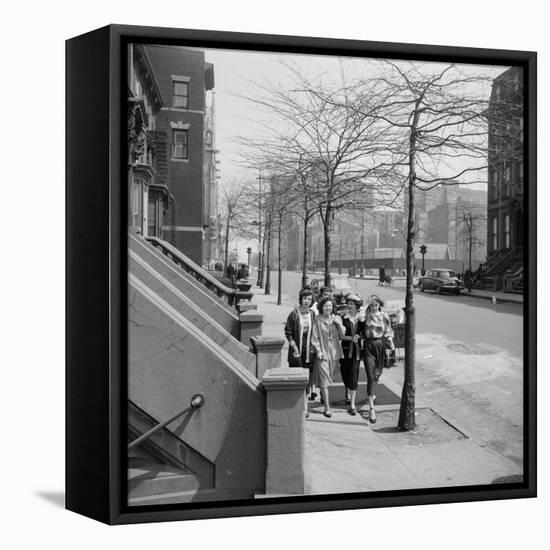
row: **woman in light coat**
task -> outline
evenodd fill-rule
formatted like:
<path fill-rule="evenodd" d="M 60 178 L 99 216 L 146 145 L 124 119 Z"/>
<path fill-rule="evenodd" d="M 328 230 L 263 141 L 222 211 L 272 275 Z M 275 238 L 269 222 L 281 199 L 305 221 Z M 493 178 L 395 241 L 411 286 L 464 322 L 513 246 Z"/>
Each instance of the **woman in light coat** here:
<path fill-rule="evenodd" d="M 324 405 L 324 415 L 329 418 L 333 415 L 330 409 L 329 392 L 328 387 L 332 382 L 332 378 L 341 358 L 343 354 L 340 341 L 344 334 L 344 329 L 341 318 L 333 313 L 334 306 L 332 300 L 327 297 L 320 300 L 319 305 L 319 315 L 314 319 L 313 326 L 312 343 L 315 353 L 313 362 L 312 383 L 320 387 Z"/>

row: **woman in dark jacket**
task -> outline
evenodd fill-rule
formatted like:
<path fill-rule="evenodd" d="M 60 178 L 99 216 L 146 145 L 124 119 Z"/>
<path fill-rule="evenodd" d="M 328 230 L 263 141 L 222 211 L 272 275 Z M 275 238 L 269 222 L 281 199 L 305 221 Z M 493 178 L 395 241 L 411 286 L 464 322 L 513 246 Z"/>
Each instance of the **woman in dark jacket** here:
<path fill-rule="evenodd" d="M 343 356 L 340 360 L 340 373 L 345 387 L 346 395 L 346 402 L 349 402 L 349 414 L 356 415 L 356 407 L 355 402 L 358 385 L 359 368 L 361 357 L 360 337 L 358 329 L 360 325 L 360 315 L 359 310 L 363 305 L 361 298 L 356 295 L 351 295 L 347 297 L 348 312 L 342 316 L 342 320 L 345 332 L 341 342 L 343 352 Z"/>
<path fill-rule="evenodd" d="M 289 367 L 309 369 L 311 381 L 311 375 L 313 359 L 313 349 L 311 341 L 314 315 L 310 308 L 313 300 L 313 293 L 311 289 L 306 288 L 301 290 L 299 294 L 299 306 L 290 313 L 287 319 L 284 330 L 285 336 L 289 342 L 288 359 Z M 306 389 L 306 397 L 309 393 L 310 389 L 310 383 Z M 307 417 L 307 398 L 305 404 Z"/>

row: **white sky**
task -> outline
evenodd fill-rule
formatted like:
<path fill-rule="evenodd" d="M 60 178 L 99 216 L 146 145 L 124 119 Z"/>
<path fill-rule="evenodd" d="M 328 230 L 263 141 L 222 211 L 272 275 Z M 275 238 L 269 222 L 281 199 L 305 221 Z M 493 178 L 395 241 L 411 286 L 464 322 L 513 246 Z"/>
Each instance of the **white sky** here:
<path fill-rule="evenodd" d="M 238 145 L 237 140 L 239 136 L 260 137 L 261 131 L 257 122 L 262 118 L 262 114 L 254 111 L 251 104 L 245 98 L 259 93 L 252 83 L 270 83 L 283 84 L 292 82 L 288 69 L 281 64 L 283 60 L 291 60 L 299 66 L 302 73 L 312 78 L 321 78 L 324 82 L 342 84 L 343 79 L 347 82 L 354 78 L 364 78 L 373 75 L 373 65 L 367 59 L 359 58 L 254 52 L 246 52 L 235 50 L 217 50 L 205 49 L 206 60 L 214 65 L 216 117 L 216 147 L 219 151 L 220 185 L 228 186 L 237 181 L 249 181 L 252 185 L 256 180 L 258 174 L 239 165 Z M 508 67 L 496 66 L 464 65 L 464 69 L 474 74 L 486 74 L 493 78 L 505 71 Z M 239 261 L 246 262 L 245 248 L 251 245 L 256 252 L 257 242 L 252 240 L 237 239 L 232 235 L 230 249 L 236 248 L 239 253 Z M 436 71 L 443 66 L 436 63 L 425 63 L 427 71 L 431 65 Z M 486 189 L 485 184 L 474 184 L 471 188 Z"/>
<path fill-rule="evenodd" d="M 251 83 L 265 83 L 269 82 L 279 84 L 292 83 L 288 69 L 281 64 L 282 60 L 292 60 L 311 78 L 321 77 L 325 81 L 341 84 L 343 79 L 347 82 L 354 78 L 372 76 L 373 72 L 372 64 L 365 59 L 359 58 L 254 52 L 245 52 L 234 50 L 205 50 L 207 62 L 214 63 L 216 115 L 216 146 L 219 151 L 221 181 L 226 184 L 237 179 L 255 180 L 257 174 L 247 172 L 237 164 L 238 156 L 238 146 L 236 138 L 240 136 L 259 137 L 261 131 L 256 121 L 261 118 L 261 114 L 253 110 L 251 104 L 242 97 L 236 96 L 250 96 L 259 93 Z M 486 74 L 492 78 L 505 71 L 506 67 L 497 66 L 463 65 L 467 70 L 477 74 Z M 442 66 L 435 63 L 425 63 L 436 68 Z"/>

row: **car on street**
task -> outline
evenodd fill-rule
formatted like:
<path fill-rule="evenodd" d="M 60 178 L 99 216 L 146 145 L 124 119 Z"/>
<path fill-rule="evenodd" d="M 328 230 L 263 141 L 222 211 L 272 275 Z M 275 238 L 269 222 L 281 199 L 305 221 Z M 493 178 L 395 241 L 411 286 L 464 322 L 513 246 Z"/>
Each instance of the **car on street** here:
<path fill-rule="evenodd" d="M 333 298 L 339 310 L 343 309 L 346 304 L 346 297 L 353 292 L 348 275 L 339 275 L 331 274 L 331 282 L 330 286 L 332 291 Z M 318 294 L 320 289 L 324 286 L 324 279 L 312 279 L 310 282 L 310 286 L 316 295 Z"/>
<path fill-rule="evenodd" d="M 434 268 L 427 270 L 425 275 L 420 277 L 418 287 L 420 291 L 431 290 L 440 294 L 444 292 L 449 292 L 459 295 L 464 288 L 463 282 L 457 277 L 455 272 L 451 269 L 445 268 Z"/>

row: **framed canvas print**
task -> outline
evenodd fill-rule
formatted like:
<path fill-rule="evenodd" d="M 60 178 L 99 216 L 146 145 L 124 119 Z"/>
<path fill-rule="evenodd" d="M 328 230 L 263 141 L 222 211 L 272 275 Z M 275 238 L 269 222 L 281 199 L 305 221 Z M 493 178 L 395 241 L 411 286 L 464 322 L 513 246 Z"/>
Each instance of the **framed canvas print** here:
<path fill-rule="evenodd" d="M 536 53 L 113 25 L 67 41 L 67 508 L 110 524 L 529 497 L 536 496 Z"/>

